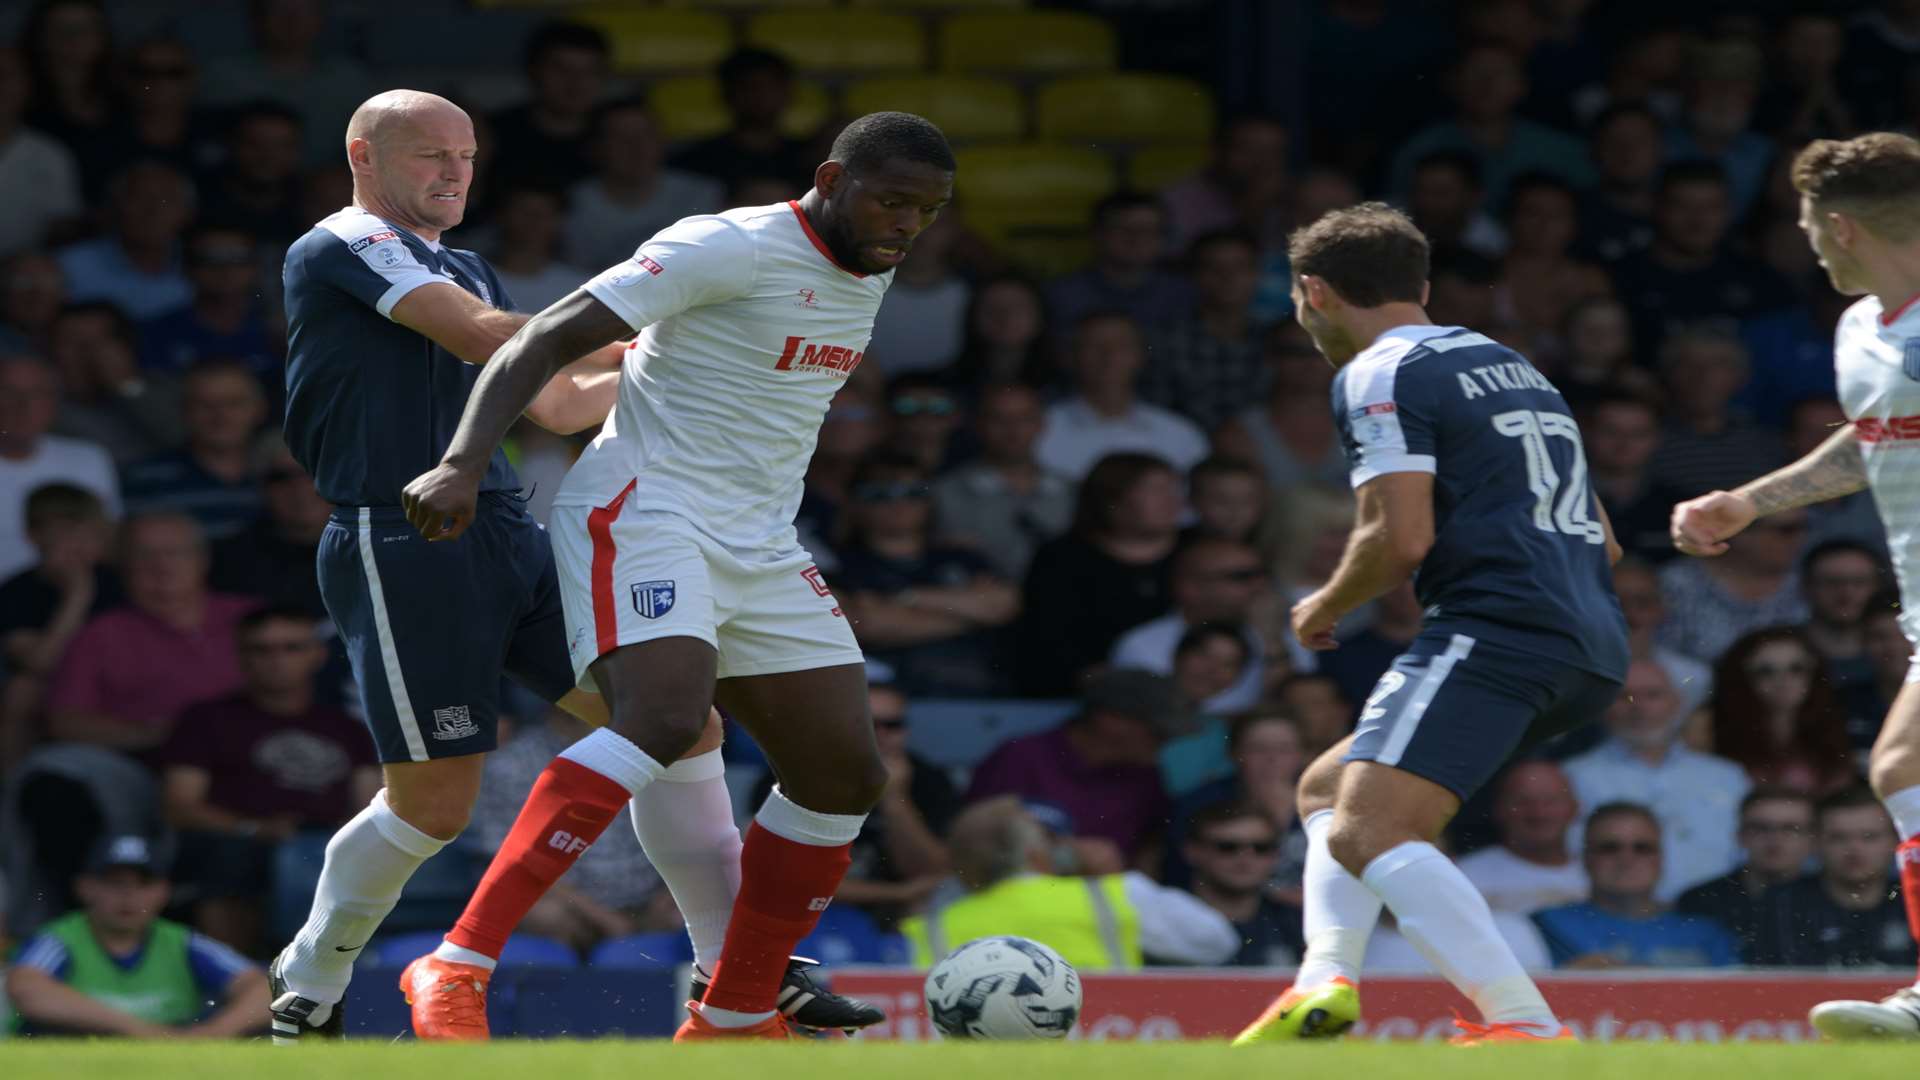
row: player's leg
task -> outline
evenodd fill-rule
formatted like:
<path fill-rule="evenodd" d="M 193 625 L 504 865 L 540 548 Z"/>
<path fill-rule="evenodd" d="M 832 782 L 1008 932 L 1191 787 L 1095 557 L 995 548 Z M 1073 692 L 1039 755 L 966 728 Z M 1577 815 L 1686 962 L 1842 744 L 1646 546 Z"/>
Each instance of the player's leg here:
<path fill-rule="evenodd" d="M 868 717 L 865 667 L 859 662 L 827 667 L 726 679 L 720 682 L 719 703 L 759 742 L 780 781 L 750 826 L 742 852 L 742 881 L 720 959 L 699 1009 L 699 1018 L 716 1027 L 752 1027 L 773 1017 L 790 953 L 813 930 L 851 864 L 850 847 L 885 786 L 886 775 Z"/>
<path fill-rule="evenodd" d="M 311 1032 L 338 1033 L 338 1009 L 360 949 L 378 928 L 416 869 L 463 829 L 477 792 L 484 754 L 495 742 L 491 681 L 474 678 L 466 658 L 474 648 L 489 653 L 486 597 L 474 587 L 473 544 L 427 545 L 400 516 L 363 509 L 340 512 L 323 534 L 318 561 L 323 596 L 345 643 L 386 778 L 386 787 L 330 840 L 310 915 L 292 942 L 271 965 L 275 1041 L 288 1042 Z M 448 626 L 463 628 L 464 639 L 449 639 Z"/>
<path fill-rule="evenodd" d="M 1407 678 L 1370 698 L 1343 772 L 1328 844 L 1331 855 L 1381 898 L 1394 914 L 1402 934 L 1477 1007 L 1496 1031 L 1540 1038 L 1558 1037 L 1562 1027 L 1498 930 L 1483 896 L 1433 842 L 1467 796 L 1480 787 L 1537 728 L 1536 722 L 1563 712 L 1585 719 L 1610 699 L 1613 685 L 1529 656 L 1481 645 L 1467 635 L 1428 630 L 1393 667 Z"/>
<path fill-rule="evenodd" d="M 1359 1018 L 1358 984 L 1367 943 L 1382 910 L 1381 899 L 1334 859 L 1327 844 L 1345 756 L 1353 740 L 1349 735 L 1319 756 L 1302 774 L 1296 788 L 1297 809 L 1309 840 L 1303 876 L 1303 931 L 1307 947 L 1291 986 L 1233 1040 L 1233 1046 L 1340 1035 Z"/>
<path fill-rule="evenodd" d="M 1889 811 L 1901 840 L 1896 857 L 1911 932 L 1920 940 L 1920 665 L 1915 665 L 1893 703 L 1871 753 L 1869 775 L 1873 787 Z M 1920 1040 L 1920 981 L 1878 1002 L 1840 1000 L 1822 1003 L 1810 1012 L 1811 1023 L 1830 1038 Z"/>

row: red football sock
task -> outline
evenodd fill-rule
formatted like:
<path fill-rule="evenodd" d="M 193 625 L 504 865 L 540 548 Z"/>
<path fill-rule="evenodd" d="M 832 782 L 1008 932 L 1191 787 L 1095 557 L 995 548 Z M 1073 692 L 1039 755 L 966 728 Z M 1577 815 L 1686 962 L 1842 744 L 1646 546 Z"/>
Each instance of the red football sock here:
<path fill-rule="evenodd" d="M 1920 941 L 1920 835 L 1902 841 L 1896 850 L 1896 862 L 1899 868 L 1901 889 L 1909 923 L 1910 932 L 1916 941 Z"/>
<path fill-rule="evenodd" d="M 741 883 L 719 961 L 702 1003 L 739 1012 L 768 1012 L 776 1009 L 777 995 L 793 949 L 815 926 L 851 865 L 850 844 L 828 847 L 798 843 L 773 833 L 755 821 L 747 833 L 741 854 Z"/>
<path fill-rule="evenodd" d="M 513 826 L 453 930 L 445 937 L 448 942 L 497 959 L 509 935 L 531 908 L 600 835 L 631 798 L 626 788 L 604 775 L 567 758 L 556 758 L 542 771 Z"/>

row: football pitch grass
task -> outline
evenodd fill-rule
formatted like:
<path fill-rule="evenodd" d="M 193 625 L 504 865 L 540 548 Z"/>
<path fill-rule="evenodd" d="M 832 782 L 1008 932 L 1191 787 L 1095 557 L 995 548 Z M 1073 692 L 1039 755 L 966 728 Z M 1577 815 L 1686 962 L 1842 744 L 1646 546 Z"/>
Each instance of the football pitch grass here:
<path fill-rule="evenodd" d="M 892 1080 L 1054 1080 L 1060 1078 L 1209 1080 L 1266 1078 L 1348 1080 L 1457 1080 L 1490 1077 L 1512 1080 L 1656 1080 L 1725 1077 L 1741 1080 L 1912 1077 L 1915 1059 L 1912 1045 L 1759 1044 L 1603 1044 L 1458 1048 L 1435 1044 L 1338 1043 L 1231 1050 L 1222 1042 L 1015 1044 L 769 1044 L 676 1047 L 661 1041 L 503 1042 L 482 1046 L 358 1043 L 284 1049 L 258 1044 L 9 1041 L 0 1043 L 0 1077 L 126 1080 L 173 1076 L 198 1080 L 644 1080 L 695 1077 L 704 1080 Z"/>

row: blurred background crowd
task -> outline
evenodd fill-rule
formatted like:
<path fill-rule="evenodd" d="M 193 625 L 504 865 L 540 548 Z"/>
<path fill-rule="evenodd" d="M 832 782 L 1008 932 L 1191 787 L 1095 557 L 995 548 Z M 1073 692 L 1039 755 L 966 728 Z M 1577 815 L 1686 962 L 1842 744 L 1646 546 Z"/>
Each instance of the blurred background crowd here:
<path fill-rule="evenodd" d="M 278 267 L 286 245 L 350 198 L 343 121 L 364 96 L 400 84 L 446 93 L 474 114 L 482 149 L 467 221 L 446 240 L 492 259 L 518 308 L 546 306 L 680 216 L 799 197 L 841 122 L 878 107 L 917 110 L 943 125 L 961 152 L 957 199 L 897 272 L 868 349 L 822 427 L 798 524 L 872 659 L 874 726 L 894 778 L 816 945 L 834 959 L 907 962 L 1017 917 L 1019 885 L 1035 875 L 1090 875 L 1126 917 L 1058 945 L 1080 965 L 1290 964 L 1300 949 L 1294 781 L 1306 761 L 1349 731 L 1375 680 L 1421 622 L 1410 587 L 1382 596 L 1316 655 L 1289 639 L 1286 614 L 1338 561 L 1353 507 L 1327 401 L 1331 371 L 1291 319 L 1284 237 L 1325 210 L 1375 196 L 1405 207 L 1434 242 L 1431 317 L 1476 328 L 1525 353 L 1581 416 L 1592 483 L 1630 555 L 1616 571 L 1636 661 L 1607 722 L 1510 769 L 1450 830 L 1449 840 L 1531 966 L 1908 965 L 1915 959 L 1890 865 L 1896 837 L 1859 771 L 1908 660 L 1879 525 L 1867 494 L 1765 520 L 1714 561 L 1675 558 L 1665 532 L 1672 503 L 1790 461 L 1845 421 L 1833 397 L 1830 332 L 1842 308 L 1801 237 L 1786 165 L 1808 139 L 1920 125 L 1920 1 L 1155 0 L 614 4 L 337 0 L 47 0 L 0 9 L 0 328 L 0 938 L 26 944 L 14 970 L 63 971 L 40 926 L 74 909 L 101 928 L 157 905 L 205 942 L 264 957 L 303 916 L 325 837 L 378 787 L 376 764 L 314 583 L 314 550 L 329 509 L 276 436 L 284 345 Z M 614 828 L 534 914 L 506 959 L 554 965 L 672 963 L 686 951 L 671 904 L 628 832 Z M 568 719 L 504 686 L 514 719 L 467 839 L 417 878 L 388 929 L 432 933 L 449 923 L 542 765 L 577 735 Z M 525 425 L 509 447 L 540 517 L 579 444 Z M 743 815 L 771 783 L 750 740 L 732 733 L 729 770 Z M 1369 966 L 1417 971 L 1422 961 L 1384 927 Z"/>

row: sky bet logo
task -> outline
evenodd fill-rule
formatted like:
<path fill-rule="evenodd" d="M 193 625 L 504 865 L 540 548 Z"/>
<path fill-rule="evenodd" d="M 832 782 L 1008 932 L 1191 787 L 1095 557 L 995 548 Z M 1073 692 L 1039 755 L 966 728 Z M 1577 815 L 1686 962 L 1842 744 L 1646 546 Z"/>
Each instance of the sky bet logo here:
<path fill-rule="evenodd" d="M 829 372 L 844 377 L 849 374 L 861 363 L 864 353 L 845 346 L 814 344 L 807 344 L 805 338 L 800 336 L 786 336 L 784 347 L 774 367 L 780 371 L 800 370 Z"/>

